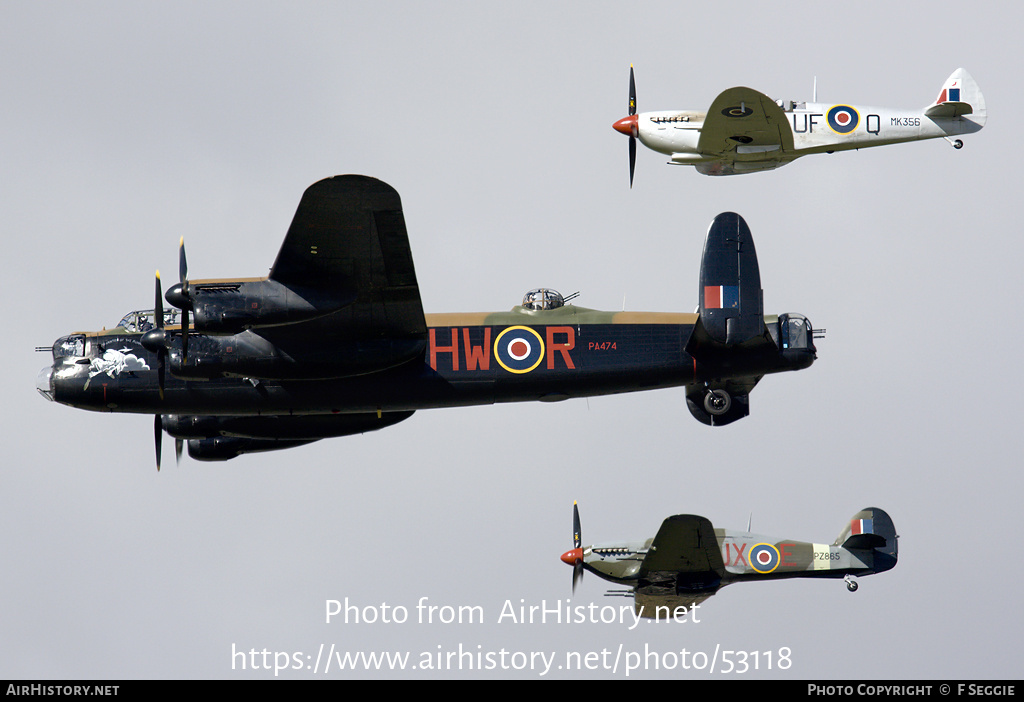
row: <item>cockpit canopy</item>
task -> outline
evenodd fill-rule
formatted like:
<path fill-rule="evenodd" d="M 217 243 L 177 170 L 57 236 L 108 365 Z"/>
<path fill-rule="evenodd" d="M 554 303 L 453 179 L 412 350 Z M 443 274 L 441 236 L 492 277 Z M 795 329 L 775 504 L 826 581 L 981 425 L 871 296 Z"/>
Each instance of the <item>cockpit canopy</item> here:
<path fill-rule="evenodd" d="M 523 299 L 522 308 L 529 310 L 548 310 L 560 308 L 565 305 L 565 299 L 560 293 L 552 289 L 542 288 L 537 288 L 526 293 Z"/>
<path fill-rule="evenodd" d="M 775 101 L 778 106 L 783 109 L 784 112 L 792 112 L 798 110 L 806 110 L 806 101 L 780 100 Z"/>
<path fill-rule="evenodd" d="M 117 325 L 126 331 L 132 333 L 149 331 L 154 328 L 155 311 L 151 310 L 136 310 L 125 315 Z M 179 325 L 180 310 L 176 308 L 165 309 L 163 314 L 164 318 L 164 326 Z"/>

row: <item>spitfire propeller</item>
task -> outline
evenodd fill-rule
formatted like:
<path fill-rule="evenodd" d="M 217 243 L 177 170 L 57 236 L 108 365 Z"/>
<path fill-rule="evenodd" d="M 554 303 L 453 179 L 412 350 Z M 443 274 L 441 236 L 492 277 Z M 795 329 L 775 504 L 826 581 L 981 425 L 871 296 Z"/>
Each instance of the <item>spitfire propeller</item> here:
<path fill-rule="evenodd" d="M 583 575 L 583 554 L 579 513 L 578 509 L 578 505 L 574 500 L 573 517 L 573 538 L 574 548 L 561 556 L 561 560 L 565 563 L 573 566 L 573 575 L 572 586 L 574 592 Z"/>
<path fill-rule="evenodd" d="M 630 187 L 632 187 L 634 175 L 637 148 L 636 143 L 638 132 L 636 109 L 636 93 L 633 67 L 631 64 L 630 73 L 628 111 L 628 117 L 618 120 L 613 126 L 614 129 L 630 137 L 629 142 L 629 159 Z"/>

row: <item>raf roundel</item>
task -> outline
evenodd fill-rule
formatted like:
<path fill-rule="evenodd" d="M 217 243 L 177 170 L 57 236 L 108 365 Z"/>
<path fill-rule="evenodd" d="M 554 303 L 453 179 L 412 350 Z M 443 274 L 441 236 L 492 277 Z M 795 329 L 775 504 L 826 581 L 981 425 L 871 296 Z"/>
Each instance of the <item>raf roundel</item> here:
<path fill-rule="evenodd" d="M 845 105 L 836 105 L 829 109 L 827 113 L 827 122 L 830 128 L 835 132 L 843 135 L 852 133 L 857 127 L 860 119 L 859 114 L 855 108 Z"/>
<path fill-rule="evenodd" d="M 497 337 L 494 343 L 494 355 L 501 367 L 510 372 L 518 374 L 528 373 L 536 368 L 544 357 L 544 344 L 539 334 L 531 328 L 523 326 L 513 326 L 505 329 Z"/>
<path fill-rule="evenodd" d="M 721 110 L 721 114 L 727 117 L 734 118 L 740 118 L 749 116 L 753 114 L 753 109 L 743 104 L 740 105 L 730 106 Z"/>
<path fill-rule="evenodd" d="M 765 574 L 773 572 L 778 566 L 781 559 L 778 551 L 773 545 L 765 543 L 755 544 L 750 551 L 749 559 L 749 563 L 752 568 L 759 573 Z"/>

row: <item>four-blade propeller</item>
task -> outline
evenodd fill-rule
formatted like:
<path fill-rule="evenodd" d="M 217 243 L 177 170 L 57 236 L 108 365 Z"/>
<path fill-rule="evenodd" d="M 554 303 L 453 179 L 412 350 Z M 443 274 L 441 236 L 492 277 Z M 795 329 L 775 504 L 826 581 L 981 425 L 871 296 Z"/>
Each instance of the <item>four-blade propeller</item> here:
<path fill-rule="evenodd" d="M 161 402 L 164 398 L 164 392 L 166 372 L 166 361 L 168 337 L 164 328 L 164 317 L 160 274 L 157 270 L 155 278 L 154 327 L 143 334 L 140 341 L 143 346 L 157 355 L 158 386 Z M 162 438 L 162 416 L 158 412 L 154 418 L 154 434 L 157 470 L 159 471 L 161 466 Z"/>
<path fill-rule="evenodd" d="M 166 378 L 166 360 L 171 337 L 165 329 L 165 320 L 160 273 L 156 271 L 155 298 L 153 315 L 154 327 L 142 335 L 140 341 L 144 348 L 156 354 L 159 398 L 163 401 Z M 187 263 L 183 236 L 179 245 L 179 283 L 168 290 L 166 297 L 168 302 L 182 311 L 181 324 L 182 363 L 187 363 L 189 324 L 189 311 L 194 308 L 189 293 L 187 274 Z M 154 433 L 157 470 L 161 468 L 162 437 L 163 429 L 162 414 L 156 414 L 154 420 Z M 176 461 L 180 462 L 183 448 L 183 440 L 175 439 Z"/>

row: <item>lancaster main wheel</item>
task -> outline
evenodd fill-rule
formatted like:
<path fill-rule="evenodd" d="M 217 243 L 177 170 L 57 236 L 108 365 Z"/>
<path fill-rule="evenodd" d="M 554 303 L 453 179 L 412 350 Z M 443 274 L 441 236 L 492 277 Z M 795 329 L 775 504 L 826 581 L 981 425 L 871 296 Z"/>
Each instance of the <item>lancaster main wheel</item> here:
<path fill-rule="evenodd" d="M 731 406 L 731 397 L 725 390 L 719 389 L 711 390 L 705 395 L 703 404 L 706 411 L 713 416 L 720 416 L 726 414 L 729 410 Z"/>

